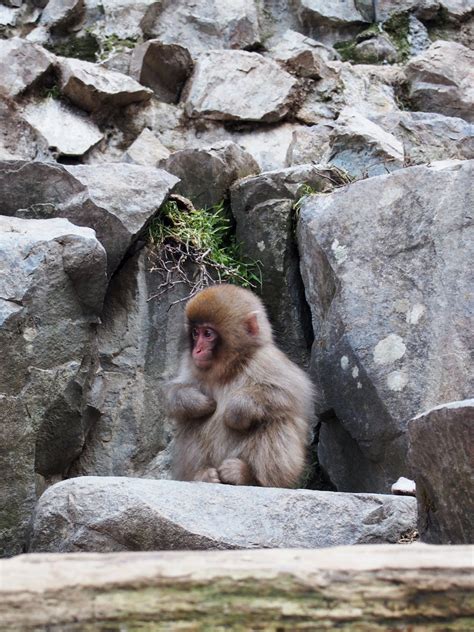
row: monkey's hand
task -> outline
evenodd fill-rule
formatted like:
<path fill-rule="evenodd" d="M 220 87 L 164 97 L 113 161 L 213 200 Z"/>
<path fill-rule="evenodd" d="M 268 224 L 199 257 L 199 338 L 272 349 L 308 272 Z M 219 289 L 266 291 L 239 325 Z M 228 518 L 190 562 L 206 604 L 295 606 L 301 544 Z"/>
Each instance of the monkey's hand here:
<path fill-rule="evenodd" d="M 183 421 L 208 417 L 213 414 L 216 408 L 216 402 L 194 386 L 189 384 L 173 384 L 168 394 L 168 410 L 171 416 Z"/>
<path fill-rule="evenodd" d="M 230 458 L 224 460 L 217 471 L 221 482 L 226 484 L 239 485 L 256 485 L 258 484 L 249 465 L 242 460 L 237 458 Z"/>
<path fill-rule="evenodd" d="M 200 471 L 196 474 L 193 480 L 197 482 L 218 483 L 222 482 L 216 469 L 211 467 Z"/>
<path fill-rule="evenodd" d="M 236 393 L 227 404 L 223 414 L 224 423 L 231 429 L 243 432 L 249 430 L 252 425 L 263 417 L 263 413 L 261 407 L 255 399 L 245 393 Z"/>

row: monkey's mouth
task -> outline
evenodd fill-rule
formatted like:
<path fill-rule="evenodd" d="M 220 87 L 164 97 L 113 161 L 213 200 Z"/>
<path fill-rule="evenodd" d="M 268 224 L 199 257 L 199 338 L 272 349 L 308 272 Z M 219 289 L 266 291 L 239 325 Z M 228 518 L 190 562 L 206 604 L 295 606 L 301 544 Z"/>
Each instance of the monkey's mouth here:
<path fill-rule="evenodd" d="M 201 358 L 199 359 L 195 358 L 194 361 L 197 368 L 202 370 L 206 370 L 210 368 L 212 364 L 212 360 L 210 357 L 209 359 Z"/>

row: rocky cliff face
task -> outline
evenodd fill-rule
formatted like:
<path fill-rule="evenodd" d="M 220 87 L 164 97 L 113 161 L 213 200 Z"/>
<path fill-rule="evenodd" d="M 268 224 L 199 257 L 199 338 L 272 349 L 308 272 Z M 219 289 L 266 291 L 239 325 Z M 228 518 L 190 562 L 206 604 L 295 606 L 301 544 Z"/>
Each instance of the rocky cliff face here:
<path fill-rule="evenodd" d="M 419 423 L 409 450 L 408 421 L 425 410 L 472 396 L 473 237 L 473 4 L 451 0 L 335 3 L 312 0 L 133 1 L 89 0 L 0 0 L 0 422 L 2 429 L 0 456 L 0 540 L 4 555 L 24 551 L 36 500 L 51 483 L 83 475 L 166 478 L 172 429 L 162 407 L 162 388 L 177 366 L 182 306 L 189 290 L 161 266 L 150 226 L 159 227 L 169 195 L 180 193 L 200 208 L 219 204 L 241 246 L 240 257 L 259 261 L 262 285 L 251 279 L 267 305 L 280 347 L 309 372 L 324 394 L 315 423 L 313 461 L 319 462 L 307 484 L 347 492 L 387 492 L 398 476 L 419 477 L 431 498 L 424 515 L 437 503 L 444 515 L 429 538 L 449 541 L 451 514 L 458 542 L 469 532 L 441 482 L 432 487 L 423 433 L 431 433 L 429 423 Z M 456 459 L 456 442 L 450 441 L 449 480 L 468 480 L 473 465 L 472 452 Z M 464 440 L 472 430 L 472 405 L 449 419 Z M 438 444 L 435 457 L 442 471 L 444 455 Z M 102 486 L 90 479 L 100 504 Z M 189 279 L 200 271 L 187 261 Z"/>

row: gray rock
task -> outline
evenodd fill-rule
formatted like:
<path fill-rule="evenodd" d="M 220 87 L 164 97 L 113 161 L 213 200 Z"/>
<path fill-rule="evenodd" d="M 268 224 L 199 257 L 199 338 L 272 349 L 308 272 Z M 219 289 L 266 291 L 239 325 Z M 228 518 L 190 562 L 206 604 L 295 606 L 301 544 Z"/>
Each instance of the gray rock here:
<path fill-rule="evenodd" d="M 126 161 L 145 166 L 150 166 L 157 167 L 159 163 L 169 157 L 170 152 L 148 128 L 145 128 L 128 149 L 125 153 L 125 157 Z"/>
<path fill-rule="evenodd" d="M 0 94 L 4 96 L 13 97 L 18 96 L 35 83 L 39 81 L 47 72 L 51 70 L 55 60 L 55 56 L 39 46 L 16 37 L 8 40 L 0 40 Z"/>
<path fill-rule="evenodd" d="M 41 15 L 39 22 L 40 25 L 48 28 L 51 32 L 56 33 L 66 32 L 78 22 L 83 17 L 85 8 L 85 0 L 49 0 Z"/>
<path fill-rule="evenodd" d="M 156 38 L 166 44 L 181 44 L 190 50 L 193 55 L 201 51 L 212 49 L 229 48 L 233 49 L 253 47 L 259 43 L 260 37 L 256 4 L 254 0 L 234 0 L 230 2 L 216 2 L 212 0 L 203 0 L 191 4 L 186 0 L 165 0 L 165 2 L 156 2 L 151 5 L 141 22 L 142 29 L 147 38 Z"/>
<path fill-rule="evenodd" d="M 4 162 L 0 164 L 0 186 L 5 192 L 2 208 L 3 214 L 37 218 L 66 217 L 75 224 L 94 228 L 107 253 L 109 275 L 115 270 L 128 250 L 144 230 L 178 180 L 163 170 L 121 163 L 94 165 L 63 166 L 56 164 L 36 162 Z"/>
<path fill-rule="evenodd" d="M 106 254 L 91 229 L 76 227 L 65 219 L 29 220 L 0 216 L 0 257 L 3 273 L 0 277 L 0 344 L 3 360 L 0 367 L 0 420 L 3 430 L 0 470 L 2 474 L 0 488 L 0 551 L 7 556 L 23 551 L 37 491 L 44 482 L 62 476 L 81 451 L 93 416 L 85 396 L 84 387 L 93 369 L 94 341 L 94 327 L 100 315 L 106 287 Z"/>
<path fill-rule="evenodd" d="M 321 548 L 343 544 L 397 542 L 403 532 L 414 528 L 416 520 L 416 499 L 392 496 L 344 494 L 303 490 L 289 490 L 265 488 L 250 488 L 208 484 L 114 478 L 83 477 L 62 482 L 48 489 L 39 501 L 35 514 L 31 550 L 36 552 L 97 551 L 104 552 L 134 550 L 293 548 Z"/>
<path fill-rule="evenodd" d="M 411 56 L 415 56 L 420 54 L 431 46 L 432 41 L 431 40 L 427 29 L 423 23 L 410 13 L 409 17 L 407 38 L 409 45 L 409 51 Z"/>
<path fill-rule="evenodd" d="M 270 171 L 283 168 L 287 166 L 286 157 L 294 132 L 304 130 L 305 126 L 298 124 L 286 122 L 281 124 L 273 125 L 261 126 L 249 131 L 236 131 L 231 134 L 232 140 L 240 145 L 253 156 L 259 165 L 262 171 Z"/>
<path fill-rule="evenodd" d="M 230 186 L 237 180 L 260 172 L 259 166 L 252 156 L 238 145 L 227 141 L 203 149 L 186 149 L 171 154 L 167 160 L 163 161 L 160 166 L 180 179 L 179 183 L 176 187 L 176 192 L 190 198 L 196 208 L 210 207 L 221 202 L 227 196 Z"/>
<path fill-rule="evenodd" d="M 103 135 L 97 126 L 81 111 L 77 111 L 61 101 L 51 98 L 38 102 L 34 102 L 27 105 L 23 111 L 24 118 L 45 140 L 51 150 L 61 156 L 81 156 L 102 140 Z"/>
<path fill-rule="evenodd" d="M 136 102 L 148 101 L 153 94 L 151 90 L 141 85 L 133 79 L 117 72 L 112 71 L 89 62 L 71 58 L 61 58 L 60 64 L 61 77 L 60 81 L 62 93 L 76 105 L 84 110 L 92 112 L 104 107 L 121 107 Z"/>
<path fill-rule="evenodd" d="M 237 224 L 236 229 L 237 240 L 242 243 L 246 255 L 261 263 L 263 283 L 261 294 L 268 310 L 279 346 L 300 366 L 307 367 L 312 339 L 312 331 L 298 264 L 298 258 L 294 236 L 294 204 L 305 192 L 308 187 L 320 191 L 331 191 L 333 174 L 330 169 L 311 165 L 263 173 L 258 176 L 245 178 L 236 183 L 231 190 L 231 208 Z"/>
<path fill-rule="evenodd" d="M 292 136 L 292 140 L 288 148 L 286 159 L 287 166 L 312 163 L 314 164 L 327 162 L 330 154 L 330 140 L 331 134 L 334 128 L 334 123 L 329 122 L 311 126 L 305 126 L 294 131 Z"/>
<path fill-rule="evenodd" d="M 186 87 L 184 96 L 186 113 L 192 117 L 201 117 L 225 121 L 249 121 L 274 122 L 286 117 L 294 99 L 297 81 L 276 63 L 257 54 L 241 51 L 210 51 L 199 56 L 194 72 Z M 270 93 L 267 88 L 268 84 L 273 87 Z"/>
<path fill-rule="evenodd" d="M 375 15 L 372 21 L 384 22 L 394 15 L 414 11 L 420 18 L 430 20 L 436 17 L 441 4 L 439 0 L 378 0 L 375 4 Z M 363 0 L 364 1 L 356 0 L 357 5 L 365 4 L 366 6 L 363 10 L 362 6 L 360 9 L 368 18 L 368 14 L 372 12 L 372 7 L 367 7 L 371 1 Z"/>
<path fill-rule="evenodd" d="M 286 66 L 289 71 L 299 76 L 318 79 L 325 75 L 326 61 L 337 59 L 337 54 L 334 49 L 329 48 L 318 42 L 295 31 L 288 30 L 281 35 L 278 35 L 267 44 L 269 56 L 276 61 Z"/>
<path fill-rule="evenodd" d="M 441 405 L 419 415 L 410 421 L 408 426 L 409 440 L 409 458 L 415 474 L 417 489 L 418 515 L 418 530 L 423 541 L 436 544 L 474 544 L 474 524 L 472 519 L 474 512 L 474 399 L 470 399 Z"/>
<path fill-rule="evenodd" d="M 340 111 L 347 107 L 357 110 L 360 114 L 371 120 L 394 111 L 399 110 L 396 98 L 395 89 L 405 78 L 397 67 L 372 65 L 353 65 L 349 63 L 335 61 L 327 63 L 328 73 L 323 79 L 314 84 L 307 97 L 297 113 L 297 118 L 307 124 L 315 124 L 336 118 Z"/>
<path fill-rule="evenodd" d="M 376 13 L 374 20 L 381 22 L 385 21 L 397 13 L 409 12 L 413 11 L 420 19 L 428 21 L 436 18 L 441 9 L 444 13 L 445 19 L 454 20 L 462 20 L 467 18 L 474 10 L 471 0 L 378 0 L 375 6 Z M 371 1 L 363 0 L 364 1 L 356 0 L 356 3 L 364 14 L 367 15 L 367 8 L 364 9 L 359 6 L 363 4 L 368 5 Z"/>
<path fill-rule="evenodd" d="M 82 451 L 70 471 L 71 476 L 95 475 L 104 476 L 143 476 L 145 471 L 149 477 L 161 478 L 169 475 L 168 449 L 173 433 L 173 427 L 166 415 L 164 389 L 176 370 L 181 349 L 180 342 L 184 302 L 169 306 L 175 301 L 184 300 L 189 290 L 181 285 L 171 287 L 163 294 L 164 275 L 157 269 L 157 254 L 152 246 L 147 246 L 128 259 L 112 278 L 104 303 L 101 326 L 98 330 L 99 362 L 91 388 L 94 395 L 97 419 L 88 436 Z"/>
<path fill-rule="evenodd" d="M 142 37 L 143 33 L 140 24 L 148 9 L 157 4 L 156 0 L 101 0 L 99 4 L 101 12 L 103 15 L 103 33 L 107 36 L 114 36 L 123 39 L 136 39 Z M 90 4 L 90 0 L 86 0 L 87 4 Z M 97 18 L 93 21 L 97 24 Z"/>
<path fill-rule="evenodd" d="M 329 162 L 356 178 L 367 177 L 389 173 L 403 166 L 404 156 L 402 143 L 393 136 L 385 131 L 379 126 L 361 115 L 355 110 L 348 108 L 341 113 L 335 124 L 330 136 L 330 151 Z"/>
<path fill-rule="evenodd" d="M 22 118 L 21 113 L 12 101 L 6 99 L 0 98 L 0 160 L 13 160 L 22 159 L 31 160 L 35 158 L 48 155 L 48 151 L 47 144 L 34 128 Z"/>
<path fill-rule="evenodd" d="M 309 34 L 315 39 L 324 43 L 331 44 L 339 40 L 347 39 L 356 33 L 364 23 L 368 21 L 358 9 L 356 0 L 347 0 L 343 2 L 327 2 L 327 0 L 295 0 L 295 7 L 301 23 L 305 30 L 309 30 Z"/>
<path fill-rule="evenodd" d="M 437 112 L 450 116 L 465 118 L 467 121 L 474 122 L 474 93 L 472 86 L 474 79 L 474 52 L 466 47 L 454 42 L 437 41 L 427 50 L 419 56 L 411 60 L 406 67 L 406 73 L 409 85 L 409 97 L 414 106 L 420 110 L 430 112 Z"/>
<path fill-rule="evenodd" d="M 385 35 L 381 34 L 362 41 L 355 45 L 353 54 L 358 63 L 365 63 L 369 64 L 374 63 L 396 63 L 399 59 L 399 54 L 397 49 L 389 38 Z"/>
<path fill-rule="evenodd" d="M 130 62 L 130 75 L 142 84 L 151 88 L 159 100 L 170 103 L 176 103 L 179 99 L 183 87 L 193 68 L 193 61 L 187 49 L 178 44 L 165 44 L 158 40 L 150 40 L 136 47 L 133 51 Z"/>
<path fill-rule="evenodd" d="M 356 182 L 329 195 L 306 198 L 301 207 L 301 217 L 298 228 L 302 273 L 307 299 L 312 311 L 315 340 L 312 359 L 314 379 L 322 384 L 326 397 L 326 408 L 333 416 L 320 429 L 319 460 L 340 491 L 387 491 L 400 475 L 411 477 L 407 458 L 406 420 L 443 399 L 463 399 L 473 390 L 468 349 L 473 345 L 468 289 L 473 281 L 472 221 L 465 210 L 472 208 L 473 161 L 454 161 L 400 170 L 388 175 Z"/>
<path fill-rule="evenodd" d="M 435 113 L 399 111 L 380 118 L 379 124 L 402 141 L 406 160 L 413 164 L 448 159 L 474 159 L 474 125 L 467 122 L 462 118 L 450 117 Z"/>

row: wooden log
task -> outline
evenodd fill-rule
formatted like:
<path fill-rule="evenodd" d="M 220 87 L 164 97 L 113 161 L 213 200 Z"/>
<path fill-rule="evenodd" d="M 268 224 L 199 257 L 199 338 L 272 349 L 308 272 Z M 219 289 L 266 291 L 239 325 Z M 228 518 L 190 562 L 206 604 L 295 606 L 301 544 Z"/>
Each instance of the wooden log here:
<path fill-rule="evenodd" d="M 438 631 L 474 629 L 473 562 L 474 546 L 366 545 L 318 550 L 282 550 L 116 553 L 31 554 L 0 561 L 0 629 L 9 631 L 88 632 L 96 631 L 253 630 L 281 631 L 338 629 L 363 631 L 382 630 Z"/>

